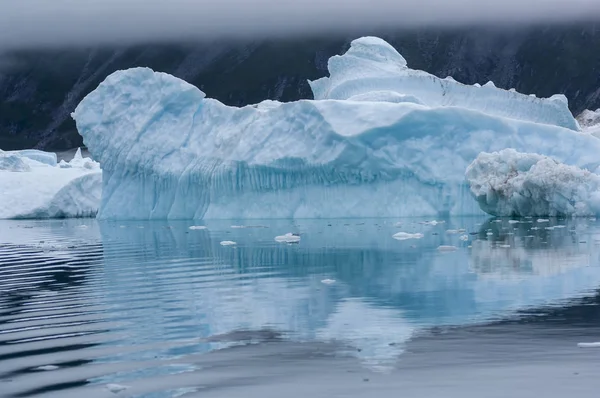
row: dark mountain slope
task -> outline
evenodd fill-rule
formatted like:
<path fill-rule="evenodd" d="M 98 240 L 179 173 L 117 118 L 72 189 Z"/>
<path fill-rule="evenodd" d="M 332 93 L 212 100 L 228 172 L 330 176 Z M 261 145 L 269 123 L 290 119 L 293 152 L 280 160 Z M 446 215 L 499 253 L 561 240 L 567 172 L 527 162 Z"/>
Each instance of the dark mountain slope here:
<path fill-rule="evenodd" d="M 287 101 L 312 97 L 306 80 L 319 78 L 327 74 L 326 66 L 329 56 L 344 52 L 353 36 L 238 43 L 199 43 L 147 45 L 119 48 L 70 49 L 14 52 L 0 57 L 0 149 L 35 147 L 51 150 L 61 150 L 82 144 L 70 114 L 82 98 L 93 89 L 108 75 L 116 70 L 139 66 L 146 66 L 178 76 L 198 86 L 210 96 L 230 105 L 243 105 L 269 99 Z M 425 70 L 441 77 L 452 75 L 456 80 L 469 84 L 493 81 L 497 86 L 545 97 L 562 92 L 569 98 L 572 111 L 577 114 L 585 108 L 600 108 L 600 22 L 567 26 L 543 26 L 515 29 L 471 29 L 407 31 L 380 34 L 402 53 L 411 67 Z"/>

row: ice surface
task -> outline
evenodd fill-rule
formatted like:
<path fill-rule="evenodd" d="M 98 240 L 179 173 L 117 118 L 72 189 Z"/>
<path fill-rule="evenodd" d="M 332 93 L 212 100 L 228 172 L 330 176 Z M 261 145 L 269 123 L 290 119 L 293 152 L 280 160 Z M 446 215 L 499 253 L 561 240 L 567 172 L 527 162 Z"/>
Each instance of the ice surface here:
<path fill-rule="evenodd" d="M 52 218 L 75 217 L 93 217 L 97 213 L 100 202 L 102 187 L 102 177 L 99 164 L 89 159 L 82 158 L 80 154 L 70 162 L 66 163 L 69 167 L 65 168 L 56 165 L 56 154 L 43 152 L 35 150 L 0 152 L 0 219 L 15 218 Z"/>
<path fill-rule="evenodd" d="M 343 98 L 285 103 L 270 101 L 242 108 L 230 107 L 206 97 L 199 89 L 177 78 L 145 68 L 137 68 L 112 74 L 81 102 L 73 114 L 77 127 L 93 157 L 101 163 L 104 172 L 102 202 L 98 217 L 106 219 L 202 219 L 386 217 L 482 214 L 465 181 L 464 171 L 479 153 L 497 151 L 511 146 L 524 153 L 533 149 L 566 164 L 594 170 L 600 166 L 600 140 L 576 130 L 578 126 L 561 99 L 540 100 L 488 86 L 475 88 L 407 69 L 403 58 L 390 46 L 378 39 L 367 38 L 356 41 L 346 55 L 333 58 L 330 63 L 331 78 L 312 83 L 316 98 Z M 407 100 L 414 97 L 424 104 Z"/>
<path fill-rule="evenodd" d="M 484 211 L 497 216 L 587 216 L 600 214 L 600 176 L 578 167 L 562 164 L 549 157 L 530 153 L 520 153 L 511 148 L 492 153 L 481 153 L 467 169 L 466 177 L 470 184 L 472 193 Z M 548 223 L 548 219 L 538 219 L 537 223 Z"/>
<path fill-rule="evenodd" d="M 600 109 L 596 110 L 597 111 L 586 110 L 579 115 L 577 118 L 577 120 L 585 133 L 586 132 L 600 139 Z"/>
<path fill-rule="evenodd" d="M 17 172 L 22 172 L 31 171 L 30 167 L 20 156 L 13 154 L 0 153 L 0 171 Z"/>
<path fill-rule="evenodd" d="M 465 85 L 457 82 L 453 79 L 441 79 L 426 72 L 408 68 L 406 60 L 390 45 L 382 39 L 371 37 L 363 37 L 352 42 L 349 50 L 343 55 L 330 58 L 328 68 L 331 76 L 322 78 L 310 83 L 315 99 L 350 99 L 362 95 L 382 90 L 404 96 L 409 96 L 429 106 L 455 106 L 484 112 L 488 114 L 522 120 L 556 125 L 575 130 L 580 129 L 568 108 L 567 99 L 562 95 L 556 95 L 548 99 L 540 99 L 515 92 L 496 88 L 492 81 L 481 87 Z"/>
<path fill-rule="evenodd" d="M 54 153 L 31 149 L 26 149 L 28 150 L 8 151 L 2 152 L 6 155 L 15 155 L 23 159 L 28 159 L 50 166 L 57 166 L 57 155 Z"/>

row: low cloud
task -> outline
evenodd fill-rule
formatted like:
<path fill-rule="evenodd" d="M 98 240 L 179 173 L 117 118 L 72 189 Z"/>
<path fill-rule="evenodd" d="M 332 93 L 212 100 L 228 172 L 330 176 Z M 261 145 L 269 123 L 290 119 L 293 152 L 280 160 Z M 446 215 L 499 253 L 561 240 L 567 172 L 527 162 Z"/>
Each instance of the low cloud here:
<path fill-rule="evenodd" d="M 600 19 L 600 0 L 288 0 L 0 0 L 0 48 L 9 49 L 26 47 L 130 43 L 161 40 L 237 38 L 318 34 L 385 28 L 409 28 L 419 26 L 449 26 L 479 24 L 519 24 L 537 22 L 570 22 L 578 20 Z"/>

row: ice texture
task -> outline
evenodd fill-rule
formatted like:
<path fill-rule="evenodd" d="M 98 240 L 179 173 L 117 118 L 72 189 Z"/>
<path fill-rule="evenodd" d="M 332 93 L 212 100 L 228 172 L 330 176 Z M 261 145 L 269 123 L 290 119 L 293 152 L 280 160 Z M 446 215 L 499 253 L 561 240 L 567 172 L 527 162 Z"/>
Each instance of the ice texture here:
<path fill-rule="evenodd" d="M 331 76 L 309 82 L 316 99 L 336 99 L 341 100 L 350 99 L 380 90 L 405 96 L 409 96 L 426 105 L 434 107 L 443 106 L 460 107 L 480 111 L 487 114 L 540 123 L 556 125 L 575 130 L 580 129 L 569 109 L 565 95 L 557 95 L 544 99 L 529 96 L 512 91 L 496 88 L 492 81 L 481 87 L 460 84 L 453 79 L 442 79 L 423 71 L 410 69 L 405 59 L 389 44 L 383 40 L 375 37 L 364 37 L 353 41 L 349 50 L 344 55 L 331 57 L 327 65 Z"/>
<path fill-rule="evenodd" d="M 597 111 L 586 110 L 581 113 L 577 118 L 577 122 L 578 121 L 583 131 L 592 135 L 600 139 L 600 109 L 595 110 Z"/>
<path fill-rule="evenodd" d="M 600 214 L 600 176 L 589 171 L 573 166 L 562 164 L 549 157 L 532 153 L 520 153 L 511 148 L 492 153 L 481 153 L 467 169 L 466 176 L 474 196 L 483 210 L 495 216 L 590 216 Z M 549 222 L 545 219 L 539 219 L 538 223 Z"/>
<path fill-rule="evenodd" d="M 57 164 L 56 154 L 33 150 L 0 152 L 0 211 L 0 219 L 21 218 L 55 218 L 78 217 L 94 217 L 98 210 L 102 189 L 102 174 L 98 163 L 88 158 L 82 158 L 80 152 L 71 162 L 62 162 L 68 167 L 62 167 Z"/>
<path fill-rule="evenodd" d="M 80 103 L 73 114 L 77 127 L 93 157 L 101 163 L 103 171 L 103 195 L 98 217 L 104 219 L 203 219 L 391 217 L 483 214 L 465 182 L 465 170 L 480 152 L 492 152 L 511 147 L 525 153 L 534 149 L 563 163 L 593 170 L 600 166 L 600 139 L 578 131 L 578 125 L 561 98 L 543 100 L 487 86 L 476 88 L 408 69 L 404 60 L 391 46 L 376 37 L 355 40 L 347 54 L 330 60 L 331 77 L 311 83 L 317 100 L 304 100 L 288 103 L 269 101 L 240 108 L 227 106 L 213 99 L 208 99 L 201 90 L 173 76 L 141 67 L 113 73 Z"/>

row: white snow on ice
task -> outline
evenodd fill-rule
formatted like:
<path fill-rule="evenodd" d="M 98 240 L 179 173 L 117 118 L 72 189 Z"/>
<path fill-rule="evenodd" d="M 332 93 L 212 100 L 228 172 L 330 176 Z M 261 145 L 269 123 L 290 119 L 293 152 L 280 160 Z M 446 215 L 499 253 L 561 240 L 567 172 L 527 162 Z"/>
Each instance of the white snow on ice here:
<path fill-rule="evenodd" d="M 75 217 L 94 217 L 99 209 L 102 187 L 102 176 L 99 164 L 88 158 L 82 158 L 79 150 L 71 162 L 63 162 L 66 166 L 58 166 L 56 154 L 33 150 L 0 152 L 0 215 L 0 219 L 21 218 L 52 218 Z"/>

